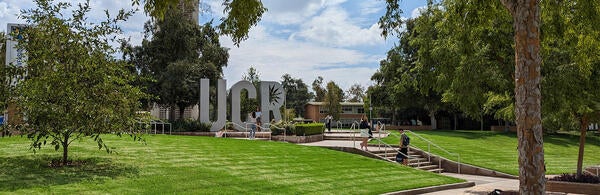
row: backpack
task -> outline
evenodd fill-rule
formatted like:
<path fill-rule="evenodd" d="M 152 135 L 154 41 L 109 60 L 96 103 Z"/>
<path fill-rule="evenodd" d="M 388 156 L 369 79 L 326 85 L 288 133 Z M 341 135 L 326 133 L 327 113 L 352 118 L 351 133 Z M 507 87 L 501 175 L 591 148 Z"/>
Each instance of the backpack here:
<path fill-rule="evenodd" d="M 410 144 L 410 138 L 406 135 L 404 135 L 404 139 L 402 141 L 402 145 L 407 146 Z"/>

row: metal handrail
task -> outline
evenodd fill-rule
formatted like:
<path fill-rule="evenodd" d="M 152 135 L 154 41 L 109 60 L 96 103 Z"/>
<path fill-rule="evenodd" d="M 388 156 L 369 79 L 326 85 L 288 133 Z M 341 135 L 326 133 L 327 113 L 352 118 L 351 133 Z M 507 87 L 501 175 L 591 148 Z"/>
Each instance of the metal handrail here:
<path fill-rule="evenodd" d="M 336 124 L 336 128 L 340 129 L 343 128 L 343 124 L 339 121 L 337 121 Z"/>
<path fill-rule="evenodd" d="M 228 122 L 226 123 L 231 124 L 238 127 L 242 129 L 244 129 L 245 132 L 249 132 L 249 128 L 246 126 L 248 125 L 246 122 L 244 126 L 241 125 L 234 122 Z M 227 132 L 225 130 L 224 134 L 226 138 L 227 136 Z M 249 137 L 249 134 L 248 135 Z"/>
<path fill-rule="evenodd" d="M 459 175 L 460 173 L 460 165 L 461 167 L 460 158 L 460 154 L 458 153 L 452 153 L 443 148 L 427 139 L 426 139 L 419 135 L 415 133 L 410 130 L 405 130 L 412 134 L 428 143 L 428 151 L 427 149 L 428 156 L 428 160 L 431 161 L 431 154 L 432 156 L 431 149 L 431 145 L 432 145 L 437 148 L 448 154 L 453 156 L 457 156 L 458 162 L 457 168 Z M 439 157 L 439 165 L 441 169 L 441 157 L 442 156 L 433 154 L 434 155 Z M 394 136 L 400 138 L 401 140 L 401 136 L 395 135 L 394 133 Z M 420 148 L 413 146 L 412 147 L 419 149 L 421 149 Z"/>

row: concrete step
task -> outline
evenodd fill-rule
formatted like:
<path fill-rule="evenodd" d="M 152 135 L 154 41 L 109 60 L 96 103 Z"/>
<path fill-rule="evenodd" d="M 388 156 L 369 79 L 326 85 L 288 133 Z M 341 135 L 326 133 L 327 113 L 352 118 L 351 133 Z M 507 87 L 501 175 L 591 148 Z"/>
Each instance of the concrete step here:
<path fill-rule="evenodd" d="M 423 165 L 425 166 L 413 167 L 415 168 L 423 170 L 437 169 L 439 168 L 438 165 Z"/>
<path fill-rule="evenodd" d="M 419 162 L 423 162 L 429 160 L 426 158 L 412 158 L 408 160 L 410 162 L 408 163 Z"/>
<path fill-rule="evenodd" d="M 445 170 L 444 169 L 438 168 L 436 169 L 429 169 L 426 171 L 437 173 L 441 173 Z"/>
<path fill-rule="evenodd" d="M 326 140 L 341 140 L 354 141 L 352 140 L 359 141 L 363 140 L 359 137 L 355 137 L 339 136 L 324 136 L 323 139 Z"/>
<path fill-rule="evenodd" d="M 431 162 L 425 161 L 421 162 L 418 162 L 408 163 L 409 166 L 415 167 L 419 167 L 430 166 L 431 164 Z M 435 165 L 436 167 L 438 166 L 436 165 Z"/>

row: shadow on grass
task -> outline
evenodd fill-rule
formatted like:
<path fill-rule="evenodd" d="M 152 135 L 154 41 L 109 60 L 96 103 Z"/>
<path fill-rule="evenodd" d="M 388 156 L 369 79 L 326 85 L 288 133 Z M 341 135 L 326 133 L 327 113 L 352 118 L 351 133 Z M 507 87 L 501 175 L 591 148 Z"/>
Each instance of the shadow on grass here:
<path fill-rule="evenodd" d="M 135 167 L 119 164 L 112 163 L 109 159 L 97 158 L 78 159 L 78 160 L 87 162 L 78 166 L 70 166 L 54 168 L 47 166 L 53 158 L 49 156 L 32 155 L 30 156 L 6 157 L 0 157 L 0 191 L 13 191 L 23 189 L 47 186 L 61 185 L 86 181 L 102 181 L 106 179 L 110 179 L 122 176 L 133 176 L 138 174 L 139 170 Z"/>
<path fill-rule="evenodd" d="M 481 139 L 491 137 L 499 136 L 503 136 L 515 138 L 517 137 L 516 133 L 506 132 L 483 131 L 476 130 L 435 130 L 431 131 L 417 131 L 418 134 L 433 135 L 441 136 L 454 137 L 458 137 L 468 139 Z"/>

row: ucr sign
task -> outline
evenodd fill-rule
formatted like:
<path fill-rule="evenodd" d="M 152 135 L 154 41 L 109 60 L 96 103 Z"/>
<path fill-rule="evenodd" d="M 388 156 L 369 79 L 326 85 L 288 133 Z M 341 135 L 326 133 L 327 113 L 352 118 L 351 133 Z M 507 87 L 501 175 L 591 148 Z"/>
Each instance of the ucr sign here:
<path fill-rule="evenodd" d="M 211 122 L 209 118 L 209 79 L 201 79 L 200 86 L 200 103 L 199 107 L 200 115 L 200 122 L 212 124 L 211 131 L 217 131 L 221 129 L 226 125 L 226 80 L 220 79 L 217 82 L 217 121 Z M 264 128 L 271 121 L 270 114 L 272 112 L 275 121 L 281 121 L 281 114 L 279 109 L 283 104 L 285 97 L 285 93 L 281 84 L 274 81 L 261 81 L 260 85 L 261 99 L 261 111 L 264 113 L 261 120 L 264 121 L 263 126 Z M 240 102 L 242 89 L 246 89 L 248 92 L 248 98 L 256 99 L 257 93 L 256 89 L 252 83 L 248 81 L 239 81 L 231 87 L 231 111 L 232 115 L 231 121 L 236 124 L 243 124 L 240 114 L 241 108 Z M 243 130 L 238 126 L 234 124 L 234 128 L 238 130 Z"/>

